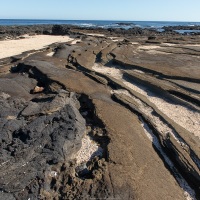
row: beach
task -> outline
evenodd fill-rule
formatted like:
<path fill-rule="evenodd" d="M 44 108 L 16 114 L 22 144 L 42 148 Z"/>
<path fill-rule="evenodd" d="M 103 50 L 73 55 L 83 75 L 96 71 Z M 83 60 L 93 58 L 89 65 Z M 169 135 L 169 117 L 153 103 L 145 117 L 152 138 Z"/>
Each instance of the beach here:
<path fill-rule="evenodd" d="M 3 41 L 0 41 L 0 50 L 1 52 L 0 59 L 4 58 L 21 54 L 24 52 L 34 50 L 39 50 L 44 48 L 51 44 L 56 43 L 62 43 L 71 41 L 74 39 L 70 39 L 69 36 L 57 36 L 39 35 L 30 36 L 28 35 L 22 35 L 21 38 L 13 40 L 12 39 Z"/>
<path fill-rule="evenodd" d="M 200 35 L 196 34 L 180 34 L 166 27 L 165 33 L 150 29 L 134 27 L 129 30 L 115 29 L 87 28 L 64 25 L 44 26 L 18 29 L 24 34 L 18 35 L 17 28 L 4 30 L 0 45 L 0 120 L 1 140 L 0 153 L 0 185 L 3 191 L 0 198 L 20 199 L 22 195 L 26 198 L 57 199 L 86 199 L 90 198 L 103 199 L 140 199 L 144 200 L 171 199 L 189 200 L 198 199 L 200 194 L 199 186 L 200 182 L 200 76 Z M 37 34 L 38 29 L 42 31 Z"/>

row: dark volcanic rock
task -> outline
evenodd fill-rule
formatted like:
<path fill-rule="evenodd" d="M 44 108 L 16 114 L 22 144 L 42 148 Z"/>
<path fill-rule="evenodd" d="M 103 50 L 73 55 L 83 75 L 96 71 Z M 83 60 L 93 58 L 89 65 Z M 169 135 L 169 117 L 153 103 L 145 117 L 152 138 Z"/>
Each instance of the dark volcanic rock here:
<path fill-rule="evenodd" d="M 158 34 L 158 31 L 153 29 L 145 29 L 137 27 L 133 27 L 135 28 L 131 28 L 127 30 L 122 28 L 109 28 L 107 29 L 110 33 L 115 34 L 120 34 L 127 35 L 125 34 L 134 35 L 147 35 L 154 34 Z"/>
<path fill-rule="evenodd" d="M 28 26 L 0 26 L 0 35 L 5 38 L 5 37 L 9 37 L 14 38 L 18 36 L 20 36 L 26 34 L 44 34 L 51 33 L 52 27 L 52 25 L 32 25 Z"/>
<path fill-rule="evenodd" d="M 115 24 L 125 26 L 136 25 L 134 23 L 128 22 L 119 22 Z"/>
<path fill-rule="evenodd" d="M 69 34 L 69 27 L 65 25 L 54 25 L 52 28 L 52 34 L 55 35 L 65 35 Z"/>
<path fill-rule="evenodd" d="M 166 31 L 179 30 L 200 30 L 200 26 L 196 25 L 197 26 L 165 26 L 162 28 Z"/>
<path fill-rule="evenodd" d="M 109 33 L 114 34 L 126 34 L 141 35 L 156 34 L 154 33 L 159 34 L 159 32 L 154 29 L 143 29 L 138 27 L 134 27 L 127 30 L 122 28 L 110 28 L 106 29 L 97 27 L 81 27 L 70 25 L 63 24 L 61 25 L 40 25 L 20 26 L 0 26 L 0 39 L 11 38 L 18 38 L 22 35 L 27 34 L 32 35 L 36 34 L 55 35 L 75 35 L 77 34 L 79 36 L 83 34 L 88 32 L 90 33 L 109 34 Z M 129 26 L 134 24 L 124 23 L 119 23 L 119 25 Z"/>
<path fill-rule="evenodd" d="M 1 121 L 0 126 L 1 133 L 0 138 L 0 186 L 1 190 L 7 193 L 11 192 L 19 199 L 26 199 L 31 198 L 30 192 L 37 195 L 45 182 L 45 174 L 48 173 L 50 177 L 54 173 L 52 167 L 52 166 L 60 162 L 65 162 L 70 159 L 72 155 L 78 151 L 81 146 L 81 140 L 85 131 L 85 120 L 84 120 L 75 106 L 75 99 L 74 95 L 62 90 L 56 95 L 52 99 L 47 102 L 39 98 L 37 103 L 32 101 L 28 103 L 24 100 L 10 97 L 3 92 L 0 96 L 0 107 L 1 111 L 0 120 Z M 18 196 L 22 190 L 28 191 L 24 198 Z M 5 194 L 3 193 L 0 197 L 2 199 Z M 31 186 L 31 182 L 35 182 L 35 184 Z M 39 199 L 35 195 L 34 199 Z"/>

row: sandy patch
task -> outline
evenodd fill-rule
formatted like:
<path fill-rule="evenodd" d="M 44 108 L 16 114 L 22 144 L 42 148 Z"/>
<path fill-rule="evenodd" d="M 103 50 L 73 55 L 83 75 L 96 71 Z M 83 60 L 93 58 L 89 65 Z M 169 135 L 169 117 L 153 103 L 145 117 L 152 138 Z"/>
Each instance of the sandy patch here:
<path fill-rule="evenodd" d="M 82 144 L 81 148 L 76 155 L 76 160 L 78 165 L 83 163 L 86 162 L 87 162 L 96 156 L 101 156 L 103 151 L 102 148 L 97 145 L 90 137 L 91 136 L 85 135 L 83 139 L 82 140 Z"/>
<path fill-rule="evenodd" d="M 188 45 L 183 45 L 187 47 L 189 46 L 190 47 L 200 47 L 200 44 L 186 44 Z"/>
<path fill-rule="evenodd" d="M 125 38 L 115 37 L 107 37 L 110 39 L 114 42 L 117 42 L 125 40 L 123 39 Z"/>
<path fill-rule="evenodd" d="M 153 54 L 166 54 L 164 55 L 168 54 L 169 54 L 169 53 L 161 51 L 160 52 L 160 48 L 163 48 L 160 46 L 153 45 L 149 46 L 151 45 L 148 45 L 144 46 L 139 46 L 137 50 L 141 51 L 145 51 L 146 53 Z"/>
<path fill-rule="evenodd" d="M 140 43 L 136 42 L 131 42 L 132 45 L 138 45 Z"/>
<path fill-rule="evenodd" d="M 107 37 L 112 40 L 119 39 L 119 37 Z"/>
<path fill-rule="evenodd" d="M 51 44 L 56 43 L 61 43 L 68 42 L 72 40 L 69 36 L 58 36 L 41 35 L 37 35 L 33 36 L 25 36 L 25 39 L 13 40 L 0 41 L 0 59 L 16 55 L 18 55 L 26 51 L 33 50 L 38 50 L 43 48 Z"/>
<path fill-rule="evenodd" d="M 122 39 L 115 39 L 111 41 L 115 42 L 120 42 L 124 40 Z"/>
<path fill-rule="evenodd" d="M 161 48 L 160 46 L 154 45 L 147 45 L 145 46 L 141 46 L 137 48 L 140 50 L 149 50 Z"/>
<path fill-rule="evenodd" d="M 47 54 L 47 56 L 52 57 L 54 54 L 54 52 L 51 52 Z"/>
<path fill-rule="evenodd" d="M 168 46 L 176 46 L 176 44 L 168 43 L 162 43 L 163 45 Z"/>
<path fill-rule="evenodd" d="M 144 74 L 144 72 L 143 71 L 134 69 L 133 71 L 137 73 Z"/>
<path fill-rule="evenodd" d="M 95 36 L 104 37 L 105 35 L 104 34 L 100 34 L 90 33 L 83 33 L 86 35 L 91 36 Z"/>
<path fill-rule="evenodd" d="M 73 44 L 77 44 L 75 43 L 82 41 L 79 39 L 75 40 L 74 40 L 70 43 Z"/>
<path fill-rule="evenodd" d="M 97 72 L 104 74 L 105 74 L 114 78 L 118 79 L 122 79 L 122 74 L 120 70 L 116 68 L 108 67 L 103 66 L 98 64 L 94 64 L 93 68 L 92 69 Z"/>
<path fill-rule="evenodd" d="M 157 50 L 150 50 L 146 51 L 147 53 L 152 54 L 165 54 L 163 55 L 172 54 L 170 53 L 159 51 L 159 49 Z"/>

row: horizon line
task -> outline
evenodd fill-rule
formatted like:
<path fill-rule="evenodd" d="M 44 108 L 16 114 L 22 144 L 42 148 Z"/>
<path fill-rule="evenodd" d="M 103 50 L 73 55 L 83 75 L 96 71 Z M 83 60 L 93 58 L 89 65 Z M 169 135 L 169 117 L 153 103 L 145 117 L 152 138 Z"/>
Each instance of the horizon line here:
<path fill-rule="evenodd" d="M 193 22 L 197 23 L 195 22 L 200 22 L 200 21 L 184 21 L 168 20 L 120 20 L 122 19 L 118 20 L 117 19 L 115 20 L 111 20 L 105 19 L 107 20 L 95 19 L 97 20 L 93 19 L 94 20 L 88 19 L 48 19 L 44 18 L 46 19 L 43 19 L 39 18 L 41 19 L 27 18 L 0 18 L 0 20 L 44 20 L 48 21 L 46 20 L 59 21 L 120 21 L 135 22 Z"/>

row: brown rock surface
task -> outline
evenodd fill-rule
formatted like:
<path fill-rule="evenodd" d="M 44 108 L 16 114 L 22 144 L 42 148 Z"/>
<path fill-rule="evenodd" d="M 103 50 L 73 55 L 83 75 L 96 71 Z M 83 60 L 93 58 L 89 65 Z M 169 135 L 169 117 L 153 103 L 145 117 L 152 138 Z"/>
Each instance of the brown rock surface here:
<path fill-rule="evenodd" d="M 84 199 L 153 199 L 198 199 L 200 194 L 200 120 L 199 87 L 200 82 L 198 36 L 189 46 L 181 41 L 177 44 L 171 43 L 175 38 L 154 37 L 155 41 L 159 40 L 159 44 L 145 43 L 145 37 L 134 37 L 124 38 L 122 34 L 119 41 L 104 37 L 85 36 L 79 43 L 56 45 L 53 56 L 47 56 L 49 49 L 17 60 L 10 73 L 4 73 L 4 65 L 0 75 L 1 134 L 0 140 L 1 154 L 0 172 L 1 176 L 0 186 L 3 192 L 0 197 L 4 198 L 6 195 L 11 199 Z M 98 146 L 101 153 L 91 152 L 91 157 L 87 162 L 77 163 L 76 158 L 85 134 Z M 23 163 L 23 168 L 18 160 L 19 157 Z M 30 92 L 36 86 L 37 92 Z M 185 36 L 184 42 L 190 40 Z M 5 65 L 10 66 L 9 59 Z M 27 176 L 21 175 L 26 172 Z"/>

